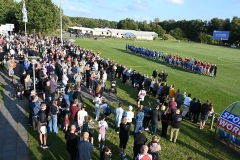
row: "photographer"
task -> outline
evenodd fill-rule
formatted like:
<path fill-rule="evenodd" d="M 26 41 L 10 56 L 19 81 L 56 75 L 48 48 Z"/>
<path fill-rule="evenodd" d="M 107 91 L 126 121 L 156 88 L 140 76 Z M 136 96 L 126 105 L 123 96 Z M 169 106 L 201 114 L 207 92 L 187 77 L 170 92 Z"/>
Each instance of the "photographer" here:
<path fill-rule="evenodd" d="M 105 146 L 101 152 L 100 156 L 100 160 L 111 160 L 112 152 L 111 154 L 111 149 L 109 147 Z"/>

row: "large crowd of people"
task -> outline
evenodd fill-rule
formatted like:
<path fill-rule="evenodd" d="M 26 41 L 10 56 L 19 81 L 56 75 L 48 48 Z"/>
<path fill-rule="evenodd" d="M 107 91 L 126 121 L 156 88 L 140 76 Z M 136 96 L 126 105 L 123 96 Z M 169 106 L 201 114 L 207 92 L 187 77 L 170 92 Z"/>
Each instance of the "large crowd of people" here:
<path fill-rule="evenodd" d="M 162 128 L 162 137 L 166 137 L 168 126 L 171 126 L 170 137 L 170 141 L 176 143 L 182 120 L 184 117 L 195 123 L 199 122 L 199 116 L 201 112 L 200 123 L 200 129 L 203 129 L 209 114 L 213 112 L 213 105 L 208 99 L 206 103 L 201 104 L 201 100 L 195 98 L 191 99 L 191 93 L 186 96 L 186 92 L 181 93 L 180 90 L 175 91 L 175 86 L 166 84 L 168 75 L 166 71 L 157 73 L 157 69 L 153 71 L 152 76 L 149 76 L 108 59 L 101 59 L 99 50 L 96 54 L 92 51 L 73 44 L 67 41 L 62 41 L 57 37 L 32 35 L 25 36 L 20 34 L 16 34 L 2 39 L 6 40 L 0 45 L 0 58 L 1 62 L 6 63 L 9 72 L 9 76 L 13 78 L 14 70 L 14 59 L 18 59 L 22 72 L 20 78 L 20 82 L 16 90 L 18 96 L 25 95 L 29 100 L 29 124 L 34 130 L 39 131 L 40 147 L 45 148 L 51 147 L 47 142 L 47 134 L 50 133 L 58 134 L 60 129 L 65 131 L 66 144 L 66 148 L 70 155 L 72 160 L 90 160 L 93 152 L 94 135 L 98 133 L 98 146 L 101 150 L 100 160 L 107 160 L 111 159 L 111 149 L 105 143 L 109 128 L 108 121 L 110 113 L 114 114 L 114 128 L 120 139 L 119 150 L 119 156 L 125 157 L 129 138 L 132 123 L 135 118 L 134 132 L 133 159 L 140 160 L 156 160 L 160 159 L 159 153 L 161 149 L 159 138 L 157 134 L 158 124 L 161 120 Z M 138 94 L 136 99 L 137 111 L 133 112 L 133 107 L 129 106 L 127 111 L 124 111 L 122 102 L 112 112 L 104 95 L 107 89 L 106 85 L 107 77 L 115 84 L 114 88 L 116 89 L 116 79 L 120 79 L 125 84 L 138 89 Z M 82 87 L 86 87 L 87 91 L 91 94 L 95 105 L 95 115 L 90 116 L 88 107 L 84 102 L 81 90 Z M 157 100 L 158 104 L 153 108 L 149 101 L 145 107 L 145 97 L 148 95 Z M 149 130 L 153 140 L 147 144 L 148 141 L 144 133 Z M 42 103 L 38 98 L 42 92 Z M 183 113 L 180 113 L 180 107 L 184 107 Z M 33 59 L 37 61 L 34 65 Z"/>
<path fill-rule="evenodd" d="M 216 78 L 217 70 L 217 65 L 215 64 L 210 64 L 209 62 L 203 61 L 197 59 L 185 57 L 185 58 L 179 55 L 175 55 L 170 53 L 165 53 L 153 50 L 148 49 L 143 47 L 139 47 L 134 45 L 128 44 L 126 44 L 126 51 L 129 51 L 137 55 L 143 56 L 151 59 L 163 61 L 166 65 L 171 65 L 176 67 L 180 67 L 191 72 L 192 72 L 205 75 Z"/>

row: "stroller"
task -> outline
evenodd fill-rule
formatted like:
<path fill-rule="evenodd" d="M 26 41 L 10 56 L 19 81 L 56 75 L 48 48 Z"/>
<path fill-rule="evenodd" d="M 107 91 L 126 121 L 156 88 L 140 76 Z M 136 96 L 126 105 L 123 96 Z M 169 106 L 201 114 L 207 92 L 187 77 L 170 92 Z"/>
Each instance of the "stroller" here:
<path fill-rule="evenodd" d="M 14 84 L 14 87 L 13 85 L 15 92 L 16 93 L 11 93 L 8 95 L 12 98 L 14 98 L 18 97 L 22 100 L 23 99 L 24 91 L 24 86 L 21 84 Z"/>
<path fill-rule="evenodd" d="M 112 93 L 117 94 L 117 88 L 116 90 L 117 85 L 116 80 L 113 79 L 111 82 L 111 86 L 110 93 Z"/>

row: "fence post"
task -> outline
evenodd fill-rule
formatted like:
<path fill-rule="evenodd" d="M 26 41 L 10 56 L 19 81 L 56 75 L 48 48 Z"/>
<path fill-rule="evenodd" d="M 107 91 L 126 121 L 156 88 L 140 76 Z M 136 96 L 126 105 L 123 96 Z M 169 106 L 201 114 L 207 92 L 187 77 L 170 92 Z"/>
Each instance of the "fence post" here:
<path fill-rule="evenodd" d="M 213 113 L 212 116 L 210 129 L 214 128 L 213 127 L 215 117 L 215 113 Z"/>

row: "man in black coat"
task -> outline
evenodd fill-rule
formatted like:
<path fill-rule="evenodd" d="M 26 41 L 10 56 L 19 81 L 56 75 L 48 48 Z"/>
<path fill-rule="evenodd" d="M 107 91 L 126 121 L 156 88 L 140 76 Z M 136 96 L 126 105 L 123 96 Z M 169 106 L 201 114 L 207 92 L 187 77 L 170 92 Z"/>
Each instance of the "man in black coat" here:
<path fill-rule="evenodd" d="M 61 123 L 62 125 L 61 120 L 62 116 L 64 118 L 66 114 L 66 111 L 67 103 L 63 95 L 60 95 L 58 99 L 57 100 L 57 105 L 59 108 L 59 110 L 57 114 L 58 114 L 57 117 L 57 122 L 60 129 L 61 127 Z"/>
<path fill-rule="evenodd" d="M 135 134 L 134 139 L 134 148 L 133 146 L 134 158 L 132 159 L 136 159 L 135 158 L 140 152 L 141 147 L 147 142 L 147 140 L 146 136 L 143 134 L 144 128 L 143 126 L 139 128 L 139 132 Z"/>
<path fill-rule="evenodd" d="M 55 66 L 56 74 L 58 76 L 58 80 L 61 81 L 63 76 L 62 67 L 60 63 L 60 61 L 58 61 Z"/>
<path fill-rule="evenodd" d="M 182 120 L 182 115 L 180 113 L 180 109 L 178 109 L 177 108 L 176 113 L 173 117 L 171 123 L 171 128 L 170 141 L 174 143 L 176 143 L 176 142 L 178 135 L 180 127 Z M 172 140 L 174 132 L 176 132 L 175 135 L 173 142 Z"/>
<path fill-rule="evenodd" d="M 150 134 L 152 135 L 156 135 L 156 133 L 158 126 L 158 121 L 160 121 L 161 117 L 159 110 L 159 105 L 157 105 L 155 109 L 151 110 L 150 115 L 151 121 Z"/>
<path fill-rule="evenodd" d="M 158 74 L 157 73 L 158 70 L 157 69 L 153 71 L 152 75 L 154 78 L 155 79 L 156 78 Z"/>
<path fill-rule="evenodd" d="M 168 73 L 164 70 L 163 77 L 162 76 L 162 81 L 167 82 Z"/>

